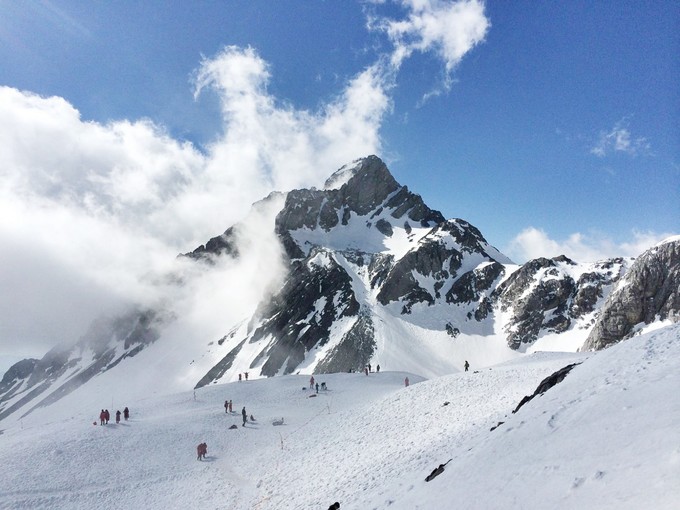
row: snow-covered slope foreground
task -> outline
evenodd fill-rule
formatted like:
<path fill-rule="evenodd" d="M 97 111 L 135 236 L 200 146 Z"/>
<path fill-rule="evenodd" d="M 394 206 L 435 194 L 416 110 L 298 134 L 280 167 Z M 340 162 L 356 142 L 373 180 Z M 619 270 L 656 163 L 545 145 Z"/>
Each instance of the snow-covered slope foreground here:
<path fill-rule="evenodd" d="M 309 376 L 293 375 L 210 386 L 191 392 L 131 402 L 102 401 L 94 409 L 91 403 L 68 398 L 68 419 L 56 418 L 42 408 L 4 430 L 0 438 L 0 508 L 119 508 L 324 509 L 337 500 L 343 509 L 552 508 L 675 509 L 680 498 L 680 402 L 680 324 L 632 338 L 601 352 L 576 354 L 534 353 L 495 367 L 426 380 L 415 375 L 397 372 L 325 374 L 316 378 L 329 387 L 317 395 L 307 389 Z M 559 384 L 512 413 L 518 402 L 556 369 L 581 361 Z M 93 426 L 101 406 L 113 411 L 128 405 L 132 411 L 130 422 Z M 258 420 L 241 427 L 240 411 L 243 406 Z M 208 458 L 196 461 L 196 444 L 207 441 Z M 444 471 L 428 483 L 424 477 L 451 458 Z M 223 400 L 233 400 L 233 414 L 224 413 Z M 283 426 L 271 424 L 283 416 Z M 403 387 L 407 375 L 412 385 Z"/>

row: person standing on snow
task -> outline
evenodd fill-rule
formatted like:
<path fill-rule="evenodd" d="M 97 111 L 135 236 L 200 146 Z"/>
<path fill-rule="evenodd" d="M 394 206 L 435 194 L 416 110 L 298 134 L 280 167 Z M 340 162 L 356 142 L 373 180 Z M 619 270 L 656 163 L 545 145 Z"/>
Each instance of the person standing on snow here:
<path fill-rule="evenodd" d="M 407 387 L 408 387 L 410 382 L 408 377 L 405 377 L 404 383 L 406 388 Z"/>
<path fill-rule="evenodd" d="M 239 372 L 238 377 L 239 382 L 243 381 L 242 380 L 242 374 L 240 373 Z"/>
<path fill-rule="evenodd" d="M 467 360 L 465 360 L 465 362 L 464 366 L 465 372 L 467 372 L 469 368 L 469 364 Z"/>
<path fill-rule="evenodd" d="M 110 414 L 107 408 L 104 412 L 105 414 L 105 421 L 107 425 L 110 419 Z"/>
<path fill-rule="evenodd" d="M 229 411 L 229 401 L 227 400 L 226 399 L 224 403 L 225 413 L 228 413 Z"/>
<path fill-rule="evenodd" d="M 380 371 L 380 367 L 379 363 L 376 367 L 376 372 L 379 373 Z"/>
<path fill-rule="evenodd" d="M 104 409 L 102 409 L 100 413 L 100 425 L 104 426 L 106 419 L 106 415 Z"/>
<path fill-rule="evenodd" d="M 207 453 L 207 443 L 203 442 L 197 446 L 197 452 L 198 456 L 197 460 L 201 460 L 205 458 Z"/>
<path fill-rule="evenodd" d="M 127 421 L 129 418 L 129 411 L 128 407 L 125 407 L 123 412 L 124 418 Z"/>
<path fill-rule="evenodd" d="M 244 406 L 242 410 L 242 413 L 243 423 L 242 425 L 244 428 L 247 421 L 247 414 L 245 406 Z"/>
<path fill-rule="evenodd" d="M 230 413 L 233 412 L 232 405 L 232 400 L 230 400 L 229 403 L 229 411 Z"/>
<path fill-rule="evenodd" d="M 315 378 L 314 380 L 313 374 L 310 378 L 309 383 L 310 389 L 313 389 L 315 382 Z"/>
<path fill-rule="evenodd" d="M 121 413 L 120 410 L 117 410 L 116 413 L 116 423 L 119 424 L 120 422 Z"/>

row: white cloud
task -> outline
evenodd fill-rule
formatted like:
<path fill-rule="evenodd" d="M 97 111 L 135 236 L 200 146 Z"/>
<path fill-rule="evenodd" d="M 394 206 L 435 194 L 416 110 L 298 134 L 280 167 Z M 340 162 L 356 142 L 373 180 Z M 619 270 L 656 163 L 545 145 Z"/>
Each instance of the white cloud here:
<path fill-rule="evenodd" d="M 39 340 L 36 349 L 44 351 L 57 340 L 72 339 L 89 319 L 124 301 L 152 303 L 162 299 L 169 289 L 156 285 L 158 275 L 178 269 L 175 254 L 195 248 L 244 217 L 252 203 L 273 191 L 320 184 L 330 173 L 350 160 L 380 151 L 379 128 L 391 105 L 386 90 L 388 80 L 376 65 L 355 76 L 336 99 L 317 112 L 301 111 L 279 103 L 267 93 L 268 66 L 254 50 L 229 47 L 212 59 L 204 59 L 196 76 L 197 93 L 211 87 L 220 97 L 224 121 L 224 131 L 203 154 L 190 144 L 177 142 L 150 120 L 112 122 L 106 125 L 82 120 L 78 111 L 60 97 L 42 97 L 7 87 L 0 87 L 0 231 L 0 280 L 6 290 L 0 303 L 0 346 L 5 353 L 22 348 L 27 336 Z M 272 237 L 249 232 L 260 243 L 251 253 L 270 254 L 269 262 L 258 267 L 276 268 L 280 254 Z M 261 268 L 257 273 L 240 269 L 236 271 L 259 281 L 267 279 Z M 262 288 L 243 278 L 239 279 L 245 289 Z M 231 288 L 236 296 L 235 279 L 231 276 Z"/>
<path fill-rule="evenodd" d="M 375 22 L 375 28 L 385 31 L 393 44 L 392 64 L 397 67 L 414 52 L 433 52 L 444 62 L 447 73 L 451 72 L 472 48 L 483 41 L 490 26 L 490 22 L 484 14 L 484 2 L 473 0 L 446 1 L 440 0 L 401 0 L 401 4 L 408 10 L 408 17 L 403 20 L 382 19 Z"/>
<path fill-rule="evenodd" d="M 542 230 L 534 227 L 529 227 L 522 231 L 510 241 L 504 252 L 516 262 L 521 263 L 540 257 L 551 258 L 560 255 L 565 255 L 577 262 L 591 262 L 614 257 L 636 257 L 649 248 L 675 234 L 669 233 L 641 232 L 635 231 L 631 232 L 631 240 L 620 243 L 615 242 L 606 236 L 592 235 L 586 235 L 579 233 L 572 234 L 565 239 L 557 240 L 550 238 L 548 234 Z"/>
<path fill-rule="evenodd" d="M 643 137 L 633 137 L 628 128 L 626 119 L 621 119 L 610 131 L 601 131 L 595 144 L 591 149 L 590 152 L 598 157 L 602 158 L 612 153 L 620 152 L 634 156 L 640 154 L 650 153 L 651 146 L 647 139 Z"/>

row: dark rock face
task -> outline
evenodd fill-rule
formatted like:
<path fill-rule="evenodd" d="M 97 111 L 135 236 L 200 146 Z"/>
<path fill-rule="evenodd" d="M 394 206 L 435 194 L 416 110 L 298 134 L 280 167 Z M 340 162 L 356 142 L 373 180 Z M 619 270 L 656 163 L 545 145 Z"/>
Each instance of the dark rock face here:
<path fill-rule="evenodd" d="M 552 312 L 553 317 L 546 326 L 552 326 L 553 331 L 565 330 L 569 325 L 569 319 L 564 315 L 568 305 L 567 300 L 576 291 L 576 285 L 572 278 L 567 275 L 560 276 L 556 268 L 557 261 L 541 258 L 529 262 L 523 266 L 498 287 L 494 293 L 501 305 L 501 309 L 505 311 L 512 307 L 514 313 L 508 332 L 507 342 L 512 349 L 519 349 L 522 343 L 530 343 L 536 340 L 541 329 L 544 324 L 546 312 Z M 543 269 L 547 275 L 555 277 L 548 279 L 537 277 L 537 273 Z"/>
<path fill-rule="evenodd" d="M 530 261 L 523 265 L 493 291 L 492 300 L 499 305 L 502 311 L 512 311 L 512 317 L 506 327 L 508 345 L 514 349 L 520 349 L 523 344 L 533 343 L 542 331 L 557 333 L 565 331 L 571 327 L 572 321 L 594 311 L 597 301 L 603 296 L 604 288 L 616 282 L 620 277 L 619 268 L 623 259 L 615 259 L 595 264 L 592 272 L 582 274 L 577 283 L 569 274 L 567 268 L 576 264 L 564 256 L 551 259 L 541 258 Z M 483 317 L 488 312 L 478 310 Z"/>
<path fill-rule="evenodd" d="M 283 368 L 284 375 L 293 372 L 304 359 L 305 353 L 318 345 L 324 345 L 328 340 L 331 327 L 338 318 L 358 315 L 359 305 L 354 295 L 350 278 L 329 253 L 322 250 L 313 250 L 309 257 L 303 261 L 293 261 L 291 272 L 282 289 L 261 307 L 256 315 L 260 318 L 261 324 L 253 333 L 250 339 L 251 343 L 268 338 L 274 339 L 252 362 L 251 368 L 256 367 L 264 358 L 261 375 L 273 376 Z"/>
<path fill-rule="evenodd" d="M 339 344 L 331 350 L 323 360 L 317 365 L 316 370 L 319 373 L 331 373 L 352 370 L 359 371 L 368 364 L 375 350 L 376 345 L 374 335 L 373 322 L 369 314 L 361 314 L 352 327 L 342 338 Z"/>
<path fill-rule="evenodd" d="M 555 372 L 543 380 L 538 386 L 532 395 L 525 396 L 512 412 L 515 413 L 525 404 L 537 396 L 541 395 L 564 380 L 574 367 L 581 363 L 575 363 L 566 366 Z"/>
<path fill-rule="evenodd" d="M 594 264 L 594 271 L 582 274 L 576 284 L 577 291 L 570 304 L 569 313 L 571 317 L 577 318 L 594 311 L 598 302 L 603 296 L 603 287 L 609 285 L 618 281 L 621 276 L 621 268 L 624 262 L 623 258 L 614 258 Z"/>
<path fill-rule="evenodd" d="M 643 253 L 634 263 L 626 275 L 621 287 L 611 294 L 604 305 L 600 316 L 583 347 L 587 350 L 599 350 L 634 335 L 635 326 L 642 323 L 648 324 L 658 319 L 662 320 L 670 319 L 677 323 L 680 318 L 680 239 L 662 244 Z"/>
<path fill-rule="evenodd" d="M 404 302 L 403 313 L 410 313 L 413 305 L 419 302 L 424 302 L 430 305 L 441 298 L 439 291 L 448 280 L 454 280 L 453 287 L 446 293 L 446 301 L 450 303 L 461 303 L 479 299 L 481 291 L 487 290 L 503 270 L 502 266 L 487 254 L 484 248 L 486 241 L 477 229 L 463 220 L 450 220 L 437 225 L 417 246 L 398 261 L 389 272 L 377 297 L 378 301 L 384 305 L 400 300 Z M 476 254 L 492 263 L 491 267 L 487 266 L 479 270 L 458 274 L 464 257 L 469 254 Z M 433 292 L 423 289 L 416 280 L 414 273 L 435 279 Z M 448 246 L 452 240 L 458 247 Z"/>
<path fill-rule="evenodd" d="M 366 216 L 373 212 L 379 214 L 383 208 L 395 208 L 391 216 L 398 219 L 404 216 L 425 226 L 445 221 L 441 213 L 429 209 L 423 202 L 421 197 L 410 192 L 405 186 L 401 186 L 396 182 L 383 162 L 375 156 L 370 156 L 359 161 L 351 172 L 352 177 L 338 189 L 310 190 L 295 190 L 288 193 L 284 207 L 276 219 L 276 231 L 279 236 L 303 228 L 313 229 L 318 228 L 328 231 L 339 224 L 347 225 L 351 216 Z M 387 236 L 391 230 L 391 225 L 384 218 L 376 227 Z M 328 182 L 335 182 L 332 176 Z"/>
<path fill-rule="evenodd" d="M 446 295 L 446 301 L 449 303 L 467 303 L 478 302 L 482 298 L 482 294 L 490 289 L 497 279 L 505 273 L 505 267 L 495 261 L 482 267 L 466 273 L 456 280 Z"/>
<path fill-rule="evenodd" d="M 460 265 L 460 254 L 455 250 L 446 249 L 436 241 L 422 244 L 416 249 L 408 253 L 393 266 L 383 284 L 377 298 L 380 303 L 384 305 L 394 301 L 403 300 L 408 312 L 416 302 L 434 303 L 435 297 L 420 286 L 413 275 L 414 271 L 425 276 L 431 276 L 438 280 L 448 278 Z"/>
<path fill-rule="evenodd" d="M 222 235 L 211 238 L 206 244 L 200 246 L 191 252 L 184 254 L 184 256 L 199 260 L 205 260 L 210 261 L 212 256 L 219 256 L 225 254 L 234 257 L 238 257 L 239 254 L 236 245 L 234 228 L 230 226 Z"/>

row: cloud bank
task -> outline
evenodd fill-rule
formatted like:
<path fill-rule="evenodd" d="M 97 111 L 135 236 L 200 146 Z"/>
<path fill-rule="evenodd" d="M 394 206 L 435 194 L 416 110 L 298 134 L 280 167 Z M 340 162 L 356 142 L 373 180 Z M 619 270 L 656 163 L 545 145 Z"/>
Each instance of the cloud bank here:
<path fill-rule="evenodd" d="M 250 216 L 240 234 L 244 249 L 251 256 L 238 263 L 224 259 L 208 274 L 199 267 L 175 258 L 178 253 L 189 251 L 245 217 L 252 203 L 273 191 L 320 185 L 331 172 L 355 158 L 381 152 L 380 127 L 391 110 L 391 95 L 400 65 L 413 52 L 434 52 L 448 73 L 468 51 L 481 41 L 488 27 L 481 2 L 404 1 L 407 19 L 380 22 L 394 46 L 388 55 L 377 55 L 375 63 L 349 79 L 335 98 L 315 111 L 299 110 L 269 94 L 270 67 L 253 48 L 228 47 L 201 62 L 194 76 L 195 94 L 215 93 L 219 97 L 223 124 L 204 152 L 187 142 L 176 140 L 151 119 L 123 120 L 99 123 L 82 119 L 76 107 L 59 97 L 43 97 L 7 86 L 0 87 L 0 286 L 0 353 L 40 357 L 56 343 L 76 341 L 96 316 L 115 313 L 131 304 L 146 306 L 171 303 L 174 311 L 184 313 L 191 326 L 201 324 L 201 335 L 222 334 L 225 323 L 255 306 L 261 293 L 274 284 L 282 253 L 272 233 L 272 210 Z M 167 284 L 167 274 L 182 274 L 187 283 L 180 287 Z"/>
<path fill-rule="evenodd" d="M 562 240 L 554 240 L 543 230 L 533 227 L 529 227 L 520 232 L 503 251 L 517 263 L 522 263 L 540 257 L 545 257 L 549 258 L 561 255 L 565 255 L 577 262 L 593 262 L 614 257 L 637 257 L 646 250 L 674 234 L 670 233 L 640 232 L 632 231 L 630 241 L 617 243 L 603 235 L 588 235 L 580 233 L 575 233 Z"/>

